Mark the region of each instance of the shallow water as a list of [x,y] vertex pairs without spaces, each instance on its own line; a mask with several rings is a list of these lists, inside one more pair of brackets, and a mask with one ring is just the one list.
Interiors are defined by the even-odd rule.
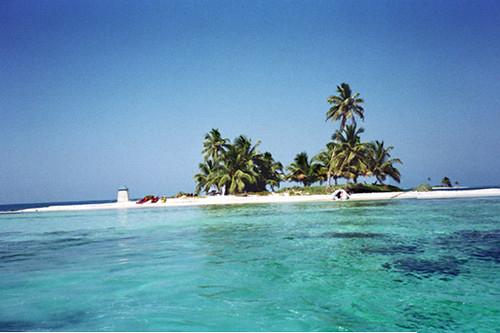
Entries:
[[500,325],[500,199],[454,200],[285,204],[98,211],[0,215],[0,330],[133,331],[259,330],[288,331],[346,331],[497,332]]

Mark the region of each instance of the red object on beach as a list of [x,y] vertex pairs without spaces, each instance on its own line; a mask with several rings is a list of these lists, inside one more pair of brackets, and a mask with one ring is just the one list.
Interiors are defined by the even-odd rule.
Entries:
[[152,203],[155,203],[159,201],[159,197],[153,197],[151,200]]
[[142,204],[147,202],[155,198],[152,196],[146,196],[140,200],[135,203],[138,204]]

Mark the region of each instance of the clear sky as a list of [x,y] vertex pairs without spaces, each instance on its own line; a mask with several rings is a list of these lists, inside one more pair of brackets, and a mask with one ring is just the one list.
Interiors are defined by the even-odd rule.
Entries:
[[322,148],[339,124],[325,122],[326,98],[334,93],[337,83],[346,82],[366,99],[365,140],[380,139],[395,147],[394,154],[402,159],[402,187],[409,187],[424,182],[430,177],[437,182],[445,175],[468,186],[499,185],[500,179],[500,1],[220,1],[2,1],[0,5],[0,203],[98,199],[113,199],[118,186],[127,185],[133,196],[192,191],[204,134],[215,126],[230,139],[241,133],[263,141],[261,146],[287,165],[300,150],[313,155]]

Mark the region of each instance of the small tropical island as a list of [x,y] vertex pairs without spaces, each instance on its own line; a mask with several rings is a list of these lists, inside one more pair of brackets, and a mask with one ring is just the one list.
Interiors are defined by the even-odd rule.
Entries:
[[165,207],[269,203],[314,202],[341,200],[355,201],[405,199],[440,199],[496,196],[500,196],[500,188],[476,189],[469,190],[456,182],[454,187],[449,177],[444,176],[439,185],[431,185],[431,178],[413,189],[405,190],[386,181],[401,182],[401,174],[397,166],[403,163],[401,159],[391,156],[395,146],[385,144],[384,140],[363,141],[361,137],[366,130],[358,124],[365,121],[364,99],[346,83],[342,83],[336,87],[338,93],[327,98],[329,107],[326,113],[325,121],[333,123],[338,122],[339,126],[322,149],[311,156],[305,151],[297,153],[292,162],[287,166],[276,160],[270,152],[260,150],[261,140],[253,142],[251,138],[241,134],[232,140],[224,137],[219,129],[213,127],[204,137],[202,152],[203,160],[198,166],[199,171],[194,177],[196,185],[193,193],[179,192],[171,197],[149,194],[137,200],[128,200],[128,188],[125,201],[118,195],[117,201],[110,203],[55,206],[25,209],[19,212],[30,212]]
[[[275,160],[271,152],[263,152],[259,150],[260,141],[253,143],[251,139],[242,134],[232,141],[223,137],[218,129],[211,129],[205,136],[203,144],[203,162],[199,164],[199,173],[195,175],[196,192],[239,195],[245,193],[264,194],[275,191],[282,182],[295,182],[304,186],[287,188],[277,192],[327,194],[341,188],[354,193],[367,192],[382,192],[401,191],[398,187],[385,184],[388,177],[399,184],[402,175],[395,165],[403,163],[399,158],[392,158],[391,153],[394,147],[386,145],[384,141],[363,142],[361,136],[365,129],[358,126],[358,122],[365,119],[364,99],[358,93],[354,93],[348,83],[341,83],[337,88],[337,95],[329,96],[327,101],[330,106],[326,113],[326,121],[339,122],[339,129],[335,131],[323,149],[310,158],[307,152],[299,152],[294,158],[292,163],[285,168],[281,162]],[[358,182],[362,178],[374,177],[375,182],[370,184]],[[339,186],[339,180],[345,180],[345,184]],[[321,186],[312,187],[313,183]]]

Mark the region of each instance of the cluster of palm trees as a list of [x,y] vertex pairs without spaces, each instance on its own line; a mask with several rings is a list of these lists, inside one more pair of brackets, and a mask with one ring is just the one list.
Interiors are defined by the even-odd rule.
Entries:
[[391,157],[392,146],[385,146],[384,141],[362,142],[360,136],[365,130],[357,127],[356,118],[364,121],[364,110],[362,106],[364,102],[359,93],[353,93],[348,84],[342,83],[337,88],[338,95],[330,96],[327,101],[331,106],[326,115],[326,120],[340,121],[340,128],[332,135],[331,140],[321,152],[310,159],[306,152],[298,153],[285,172],[282,164],[274,160],[270,152],[260,153],[258,149],[260,141],[253,145],[250,139],[242,135],[234,139],[232,143],[227,139],[222,137],[218,129],[213,129],[206,134],[203,146],[204,162],[199,165],[200,172],[195,175],[197,193],[203,191],[207,192],[214,188],[218,191],[229,194],[266,191],[268,186],[273,190],[283,181],[290,181],[302,183],[306,187],[318,182],[331,185],[332,178],[336,186],[340,178],[356,183],[359,177],[374,177],[382,186],[388,177],[399,183],[401,176],[399,170],[393,165],[402,163],[400,159]]
[[229,194],[233,194],[245,192],[259,192],[266,191],[268,186],[273,190],[275,187],[279,187],[280,182],[284,179],[283,166],[280,162],[275,161],[271,153],[268,152],[260,153],[258,149],[260,141],[254,145],[249,138],[243,135],[236,137],[232,143],[226,138],[223,138],[218,129],[212,129],[205,137],[203,148],[204,162],[199,164],[199,173],[195,175],[196,187],[196,193],[203,191],[207,193],[211,190],[221,193]]
[[320,184],[326,182],[331,186],[331,179],[337,186],[339,177],[357,184],[359,176],[376,178],[375,182],[383,185],[387,178],[389,177],[399,183],[401,176],[399,170],[393,165],[397,163],[402,163],[400,159],[391,157],[392,146],[386,147],[384,141],[362,142],[359,135],[364,132],[363,128],[357,128],[355,124],[346,126],[346,127],[332,135],[332,139],[320,153],[309,159],[306,152],[302,152],[298,154],[288,168],[288,180],[302,183],[305,186],[309,186],[314,183],[319,182]]
[[384,141],[362,142],[360,136],[365,130],[357,127],[356,118],[364,121],[364,110],[362,106],[364,102],[359,93],[353,93],[348,83],[343,83],[337,87],[338,95],[330,96],[327,101],[331,106],[326,115],[326,120],[340,121],[340,128],[332,135],[331,140],[321,152],[309,160],[306,152],[297,154],[292,164],[288,167],[289,173],[288,180],[300,182],[306,187],[316,182],[327,182],[330,186],[332,178],[337,186],[338,178],[343,178],[348,182],[356,183],[359,177],[375,177],[377,183],[384,184],[388,176],[399,183],[401,175],[399,171],[393,164],[402,163],[400,159],[391,157],[392,146],[386,147]]

